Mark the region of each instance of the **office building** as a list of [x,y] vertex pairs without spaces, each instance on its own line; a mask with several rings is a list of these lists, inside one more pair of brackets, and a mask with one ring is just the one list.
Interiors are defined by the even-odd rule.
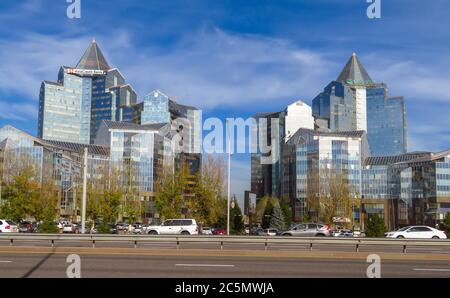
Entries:
[[[365,131],[335,132],[323,132],[300,128],[286,143],[282,160],[283,164],[282,187],[282,196],[290,198],[294,220],[300,221],[306,218],[312,218],[319,221],[322,216],[318,200],[335,195],[333,187],[340,183],[348,186],[347,195],[356,201],[361,195],[361,169],[365,158],[369,156],[369,147]],[[355,205],[351,213],[351,220],[343,210],[337,210],[335,215],[342,218],[347,217],[348,222],[359,222],[359,206]]]
[[296,131],[301,128],[310,129],[314,129],[314,120],[311,107],[302,101],[299,100],[286,107],[282,112],[260,113],[254,115],[254,121],[252,129],[252,147],[256,151],[251,153],[251,192],[255,194],[259,198],[266,196],[281,196],[281,179],[282,169],[280,160],[283,155],[283,146]]
[[389,97],[387,85],[374,82],[354,52],[335,82],[331,82],[313,101],[313,114],[317,121],[317,128],[325,132],[327,125],[328,131],[353,131],[366,130],[372,156],[396,155],[405,153],[407,147],[405,103],[403,97]]
[[52,140],[85,144],[93,144],[97,131],[102,120],[126,121],[132,105],[136,103],[136,93],[131,86],[125,83],[125,79],[118,69],[110,67],[103,54],[95,41],[93,40],[75,67],[64,66],[60,68],[57,82],[44,81],[41,85],[39,100],[38,136],[46,140]]

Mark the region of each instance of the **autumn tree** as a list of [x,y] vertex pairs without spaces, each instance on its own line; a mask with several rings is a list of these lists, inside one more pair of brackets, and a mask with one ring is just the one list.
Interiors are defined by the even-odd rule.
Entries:
[[203,225],[221,225],[223,220],[223,215],[226,215],[225,183],[224,178],[225,167],[224,166],[224,161],[219,157],[213,157],[212,155],[208,155],[203,159],[201,172],[196,174],[193,192],[194,196],[189,201],[188,207],[190,212],[194,218]]
[[39,228],[39,232],[48,233],[54,233],[58,232],[58,228],[55,224],[55,220],[57,219],[58,211],[58,207],[59,195],[58,193],[59,189],[51,182],[44,182],[41,186],[39,196],[34,197],[31,203],[33,217],[34,217],[36,221],[40,223]]
[[183,169],[175,173],[170,169],[167,168],[162,171],[162,176],[156,184],[155,205],[159,213],[161,219],[164,220],[170,218],[179,218],[182,216],[182,212],[186,205],[185,198],[185,191],[186,193],[189,174],[187,169]]
[[2,190],[2,203],[0,212],[2,217],[10,219],[16,222],[33,215],[33,207],[32,202],[37,200],[40,194],[39,189],[39,184],[34,179],[33,171],[30,169],[26,169],[21,173],[13,176],[10,182],[5,184],[4,188]]

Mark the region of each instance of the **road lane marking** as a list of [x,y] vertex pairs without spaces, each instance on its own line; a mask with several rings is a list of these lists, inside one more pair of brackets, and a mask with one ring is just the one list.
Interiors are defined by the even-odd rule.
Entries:
[[182,267],[235,267],[235,265],[230,265],[212,264],[175,264],[175,266]]
[[450,269],[434,269],[430,268],[432,269],[425,268],[421,269],[423,268],[415,268],[412,270],[417,271],[424,271],[439,272],[450,272]]
[[12,261],[0,261],[0,263],[12,263]]

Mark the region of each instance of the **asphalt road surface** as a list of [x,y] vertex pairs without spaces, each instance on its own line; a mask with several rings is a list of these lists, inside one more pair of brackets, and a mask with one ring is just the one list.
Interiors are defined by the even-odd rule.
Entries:
[[[313,251],[342,252],[355,252],[355,245],[343,244],[314,244]],[[428,247],[412,246],[408,246],[407,251],[411,253],[440,254],[446,254],[450,256],[450,247],[438,246]],[[397,253],[401,253],[404,248],[400,245],[396,246],[362,245],[358,248],[360,252],[367,252],[378,253],[382,252]],[[310,251],[309,245],[287,244],[269,244],[267,249],[271,251]],[[252,250],[257,251],[264,250],[264,244],[240,243],[228,243],[224,245],[224,249],[229,250]],[[220,250],[220,242],[215,243],[181,243],[179,248],[190,250],[197,249]],[[138,248],[159,249],[177,249],[175,242],[159,242],[157,243],[138,243]],[[55,241],[55,247],[75,247],[77,248],[90,247],[93,245],[88,241],[65,241]],[[52,244],[48,241],[14,241],[14,247],[48,247]],[[117,248],[129,248],[134,247],[134,244],[129,242],[101,242],[97,241],[95,246],[100,248],[104,247]],[[0,247],[9,247],[11,242],[0,239]]]
[[[175,256],[105,255],[80,254],[81,262],[81,277],[90,278],[104,277],[123,278],[147,277],[194,278],[245,278],[318,277],[366,277],[366,271],[369,264],[364,260],[338,259],[324,259],[260,257],[233,257]],[[45,277],[64,278],[69,264],[65,262],[68,255],[57,253],[33,254],[0,253],[0,278],[29,278],[38,278]],[[450,261],[382,260],[381,265],[381,277],[438,277],[446,278],[450,277]]]
[[366,257],[370,254],[378,254],[381,259],[381,277],[450,277],[450,248],[446,246],[434,246],[430,247],[408,246],[406,255],[402,253],[403,246],[362,245],[357,253],[353,244],[314,244],[312,251],[308,245],[286,244],[269,244],[266,252],[264,244],[236,243],[227,243],[220,250],[220,242],[196,243],[181,243],[178,249],[175,242],[139,243],[135,249],[133,242],[97,242],[94,249],[90,241],[56,241],[53,249],[48,241],[15,241],[11,246],[9,241],[0,240],[0,277],[55,277],[64,278],[69,265],[66,261],[67,255],[76,254],[81,257],[81,277],[103,277],[126,278],[142,277],[199,278],[251,278],[312,277],[365,277],[369,264]]

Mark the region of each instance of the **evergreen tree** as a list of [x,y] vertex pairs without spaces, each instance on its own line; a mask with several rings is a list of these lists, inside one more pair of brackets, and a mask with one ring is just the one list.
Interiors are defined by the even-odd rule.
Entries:
[[378,238],[384,237],[384,235],[387,231],[384,220],[378,214],[374,214],[370,219],[367,224],[365,231],[367,237]]
[[234,208],[230,208],[230,227],[231,233],[236,234],[240,234],[242,233],[244,228],[242,212],[240,207],[235,197],[233,198],[234,202]]
[[279,205],[277,205],[273,207],[272,217],[271,215],[270,220],[270,225],[269,223],[270,228],[274,228],[280,230],[286,229],[285,228],[285,220],[283,212]]
[[284,219],[284,223],[285,228],[289,228],[291,226],[292,222],[292,213],[291,208],[289,204],[289,199],[287,198],[281,198],[279,201],[280,207],[283,213]]
[[271,219],[271,218],[273,214],[273,204],[269,201],[266,206],[263,214],[262,221],[262,227],[263,229],[267,229],[270,227]]

